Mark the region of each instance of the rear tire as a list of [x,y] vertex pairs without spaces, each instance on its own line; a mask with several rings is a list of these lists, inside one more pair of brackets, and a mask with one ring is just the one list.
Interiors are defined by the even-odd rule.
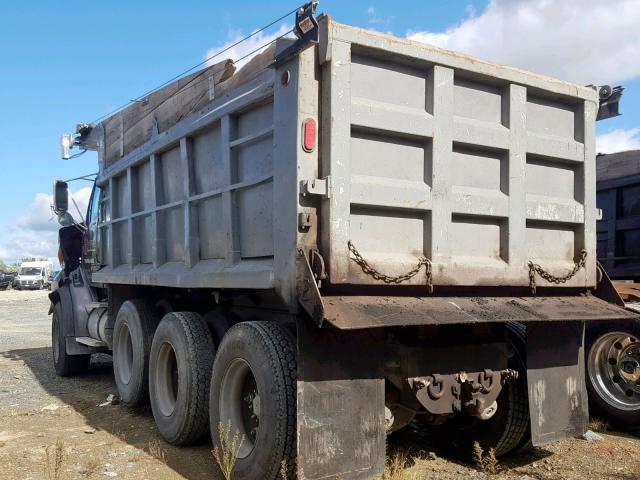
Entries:
[[118,312],[113,332],[113,348],[112,352],[114,375],[119,395],[125,405],[132,407],[148,403],[149,393],[148,389],[149,381],[149,357],[153,335],[159,320],[154,316],[143,300],[131,300],[123,303]]
[[209,383],[215,350],[209,329],[200,315],[192,312],[171,312],[164,317],[156,329],[151,347],[149,371],[149,385],[150,401],[156,425],[165,440],[174,445],[185,445],[197,443],[207,437],[209,422],[208,416],[209,392]]
[[590,322],[587,326],[585,356],[587,389],[589,396],[590,413],[608,417],[616,426],[628,429],[637,429],[640,425],[640,321],[634,320],[612,322]]
[[90,354],[76,355],[68,355],[66,349],[66,340],[63,331],[63,309],[59,302],[54,305],[52,316],[52,351],[54,367],[57,374],[63,377],[79,375],[87,372],[89,368],[91,355]]
[[211,432],[214,446],[220,447],[220,429],[230,428],[230,437],[237,432],[243,439],[233,473],[234,480],[274,480],[280,473],[282,465],[286,464],[286,478],[295,478],[296,464],[296,383],[297,373],[295,340],[285,328],[275,322],[245,322],[234,325],[225,335],[218,350],[212,374],[210,398],[210,410]]
[[513,351],[513,356],[508,361],[508,367],[517,371],[519,375],[517,379],[510,382],[504,386],[497,399],[499,408],[491,419],[482,421],[469,416],[459,416],[439,426],[426,426],[436,441],[443,442],[444,446],[455,455],[466,458],[471,457],[474,442],[478,442],[484,450],[494,449],[495,456],[502,456],[516,449],[525,447],[527,440],[523,440],[529,431],[530,439],[530,421],[526,373],[526,352],[524,340],[524,328],[521,324],[510,323],[506,325],[508,342]]

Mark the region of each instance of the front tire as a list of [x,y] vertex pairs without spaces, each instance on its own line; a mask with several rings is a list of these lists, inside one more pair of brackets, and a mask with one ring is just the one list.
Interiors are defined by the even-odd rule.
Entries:
[[150,401],[155,421],[159,431],[166,441],[174,445],[185,445],[197,443],[207,437],[209,421],[208,414],[209,392],[209,383],[215,350],[209,329],[200,315],[192,312],[170,312],[162,319],[153,337],[150,356],[149,375],[149,385]]
[[586,338],[585,360],[587,373],[586,380],[591,414],[601,414],[607,416],[617,426],[628,429],[640,428],[640,321],[629,320],[614,322],[591,322],[588,326]]
[[66,341],[63,330],[63,310],[61,305],[58,301],[54,306],[52,314],[52,350],[54,367],[57,374],[63,377],[79,375],[85,373],[89,369],[90,361],[90,354],[74,355],[69,355],[66,350]]
[[214,445],[219,447],[219,429],[230,429],[232,437],[236,432],[243,438],[234,470],[234,480],[274,480],[279,474],[282,466],[286,464],[287,478],[295,478],[296,456],[296,344],[291,334],[282,326],[274,322],[244,322],[235,325],[225,334],[217,353],[212,375],[210,397],[210,410],[211,432]]
[[143,300],[131,300],[123,303],[118,312],[113,331],[113,363],[114,375],[119,395],[125,405],[132,407],[148,403],[149,394],[149,357],[153,335],[159,320],[154,316]]

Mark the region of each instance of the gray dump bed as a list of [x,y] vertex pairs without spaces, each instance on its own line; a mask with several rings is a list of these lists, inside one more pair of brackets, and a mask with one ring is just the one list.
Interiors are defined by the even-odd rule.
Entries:
[[[587,253],[586,267],[561,287],[590,287],[596,284],[596,226],[594,140],[597,91],[402,39],[343,25],[323,16],[319,46],[306,49],[295,58],[264,70],[164,131],[154,132],[152,139],[101,170],[99,181],[105,196],[101,233],[108,253],[94,281],[189,287],[275,289],[287,300],[294,298],[296,247],[319,248],[331,284],[382,284],[364,271],[348,250],[349,241],[375,269],[394,277],[411,270],[422,256],[432,261],[434,286],[529,286],[529,260],[554,273],[565,274],[584,248]],[[319,141],[311,153],[303,149],[303,124],[308,118],[317,121]],[[426,285],[424,273],[403,282],[408,285]],[[550,285],[538,277],[538,286]]]

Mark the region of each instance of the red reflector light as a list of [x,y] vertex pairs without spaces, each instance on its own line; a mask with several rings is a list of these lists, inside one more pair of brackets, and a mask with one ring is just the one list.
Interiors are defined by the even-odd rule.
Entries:
[[304,121],[303,126],[303,149],[307,152],[311,152],[315,149],[316,139],[316,124],[315,119],[309,118]]

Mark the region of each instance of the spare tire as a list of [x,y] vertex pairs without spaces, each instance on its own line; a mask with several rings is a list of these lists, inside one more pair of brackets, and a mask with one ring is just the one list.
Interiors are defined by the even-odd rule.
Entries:
[[112,351],[114,375],[118,392],[123,403],[131,407],[146,404],[148,400],[148,379],[149,357],[153,335],[158,323],[157,319],[143,300],[130,300],[124,302],[118,311],[113,332],[113,346]]
[[295,340],[288,330],[276,322],[241,322],[229,329],[222,341],[217,353],[212,375],[210,397],[210,411],[211,433],[214,445],[220,448],[220,431],[227,432],[232,436],[237,433],[243,440],[237,455],[233,476],[235,480],[273,480],[281,473],[282,466],[286,464],[286,478],[294,478],[296,466],[296,395],[297,361]]
[[205,439],[209,431],[209,384],[215,349],[208,326],[199,314],[192,312],[171,312],[164,316],[157,328],[153,338],[150,355],[149,384],[150,401],[155,421],[159,431],[166,441],[174,445],[184,445],[193,444]]

